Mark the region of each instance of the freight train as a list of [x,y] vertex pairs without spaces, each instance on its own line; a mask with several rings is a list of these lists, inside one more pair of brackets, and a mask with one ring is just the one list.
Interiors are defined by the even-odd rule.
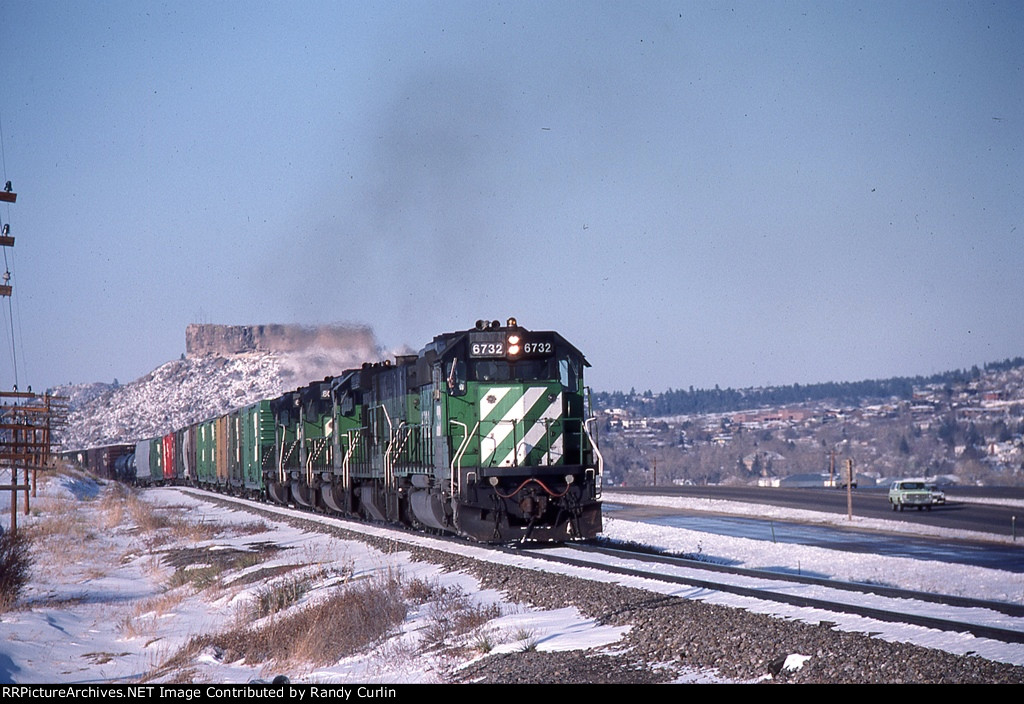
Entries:
[[594,538],[602,529],[601,499],[603,462],[588,413],[589,401],[582,373],[589,364],[582,353],[555,331],[529,331],[510,317],[506,323],[478,321],[472,329],[438,335],[416,355],[397,356],[393,362],[370,363],[218,417],[135,443],[68,454],[97,473],[142,484],[181,483],[300,507],[404,525],[415,529],[452,533],[482,542],[561,541]]

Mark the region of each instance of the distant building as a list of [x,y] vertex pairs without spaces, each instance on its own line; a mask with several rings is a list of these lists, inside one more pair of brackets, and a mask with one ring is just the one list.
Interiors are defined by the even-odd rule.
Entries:
[[745,423],[750,424],[776,422],[802,422],[814,416],[810,411],[801,409],[773,409],[773,410],[734,414],[731,419],[733,423]]
[[777,486],[784,487],[797,487],[806,488],[827,486],[828,482],[828,476],[823,474],[809,473],[804,474],[796,474],[779,479]]

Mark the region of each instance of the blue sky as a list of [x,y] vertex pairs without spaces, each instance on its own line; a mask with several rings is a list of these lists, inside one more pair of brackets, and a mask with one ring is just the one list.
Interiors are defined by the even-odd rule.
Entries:
[[[559,330],[589,356],[593,387],[608,390],[781,384],[925,374],[1024,354],[1024,153],[1024,4],[1017,2],[184,2],[64,2],[0,0],[1,118],[4,180],[13,181],[19,202],[0,209],[15,236],[12,307],[19,382],[39,389],[58,383],[133,379],[182,354],[187,323],[356,322],[372,325],[383,345],[420,347],[438,333],[512,315],[529,328]],[[10,317],[3,318],[0,387],[14,384]]]

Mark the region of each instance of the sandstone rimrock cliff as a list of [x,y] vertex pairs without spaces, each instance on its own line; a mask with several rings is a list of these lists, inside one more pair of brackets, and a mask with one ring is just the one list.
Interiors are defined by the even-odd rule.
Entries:
[[189,325],[186,331],[187,358],[168,362],[143,377],[124,385],[93,384],[59,388],[54,391],[71,398],[68,425],[57,434],[66,449],[77,449],[154,437],[202,420],[212,418],[261,399],[273,398],[284,392],[381,358],[382,354],[370,327],[337,325],[313,327],[287,325],[229,326],[223,325]]
[[279,352],[340,351],[369,360],[375,358],[378,353],[376,341],[372,330],[367,326],[339,325],[306,326],[286,324],[275,324],[246,326],[203,324],[189,324],[186,330],[186,353],[189,358],[212,356],[229,356],[254,352]]

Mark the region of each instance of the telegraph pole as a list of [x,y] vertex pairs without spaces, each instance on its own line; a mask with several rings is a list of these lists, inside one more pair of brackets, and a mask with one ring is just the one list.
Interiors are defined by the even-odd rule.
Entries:
[[846,480],[847,496],[848,520],[852,521],[852,488],[854,483],[853,464],[852,458],[847,458],[846,461],[847,482]]
[[[11,521],[10,528],[12,535],[17,533],[17,493],[24,490],[24,516],[30,514],[30,496],[36,496],[36,484],[39,470],[52,469],[54,465],[52,430],[64,422],[67,414],[66,398],[32,393],[30,386],[27,392],[17,391],[17,361],[14,357],[14,391],[0,391],[0,467],[10,467],[11,484],[0,485],[0,490],[11,490]],[[5,222],[0,229],[0,247],[4,247],[4,258],[7,262],[6,248],[14,246],[15,239],[10,233],[10,224]],[[5,269],[0,286],[0,298],[7,298],[9,303],[12,293],[10,271]],[[17,195],[12,189],[11,181],[7,181],[0,195],[0,202],[15,203]],[[11,344],[15,350],[12,312]],[[22,482],[18,482],[18,469],[23,471]]]
[[[20,490],[24,492],[24,515],[30,515],[30,497],[36,494],[35,488],[39,470],[53,469],[51,429],[59,420],[64,408],[55,397],[19,391],[0,391],[0,398],[4,405],[0,407],[0,464],[11,469],[11,484],[0,487],[11,491],[11,533],[17,534],[17,495]],[[18,483],[18,469],[23,471],[22,483]]]

